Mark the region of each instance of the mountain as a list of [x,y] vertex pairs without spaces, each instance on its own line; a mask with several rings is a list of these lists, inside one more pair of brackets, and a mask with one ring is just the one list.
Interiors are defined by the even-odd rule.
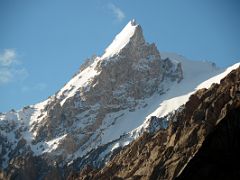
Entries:
[[217,83],[239,65],[239,63],[225,70],[216,67],[215,63],[199,61],[191,61],[182,56],[172,53],[160,53],[155,44],[150,44],[145,41],[141,26],[133,19],[123,29],[106,49],[102,56],[94,56],[86,60],[77,73],[56,93],[43,102],[25,107],[17,111],[12,111],[0,114],[0,163],[1,171],[0,175],[6,179],[60,179],[65,178],[74,172],[79,171],[88,165],[94,168],[101,168],[125,147],[129,147],[143,137],[145,133],[157,133],[163,129],[167,130],[171,125],[174,114],[180,112],[183,106],[196,91],[203,88],[210,88],[213,83]]

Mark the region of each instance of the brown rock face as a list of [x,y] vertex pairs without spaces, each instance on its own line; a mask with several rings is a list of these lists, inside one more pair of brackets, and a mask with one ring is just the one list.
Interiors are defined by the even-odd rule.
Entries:
[[95,179],[99,180],[104,179],[173,179],[202,179],[206,178],[215,179],[236,179],[240,177],[239,155],[240,147],[240,67],[230,73],[222,80],[220,84],[214,84],[208,89],[204,89],[200,90],[191,96],[189,100],[184,107],[171,117],[177,121],[170,120],[169,127],[165,130],[160,130],[154,134],[145,134],[118,153],[106,166],[99,170],[89,170],[84,175],[84,172],[77,176],[75,175],[68,178],[77,179]]
[[217,125],[215,130],[208,135],[202,145],[202,146],[194,157],[189,162],[186,167],[177,179],[182,180],[199,179],[239,179],[240,175],[239,167],[240,157],[239,153],[240,151],[240,112],[239,107],[238,109],[234,109],[230,111],[222,121]]

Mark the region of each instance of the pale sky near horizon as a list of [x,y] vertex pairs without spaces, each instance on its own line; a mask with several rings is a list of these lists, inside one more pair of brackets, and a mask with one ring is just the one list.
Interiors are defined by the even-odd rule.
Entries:
[[92,56],[94,54],[101,55],[113,39],[130,20],[134,18],[142,27],[146,41],[155,43],[160,51],[175,52],[194,60],[206,60],[215,62],[219,67],[226,67],[240,61],[240,1],[236,0],[150,0],[141,1],[135,0],[128,1],[126,0],[91,0],[87,1],[71,0],[0,0],[0,113],[12,109],[18,109],[24,106],[37,103],[52,95],[62,87],[72,76],[78,69],[85,59]]

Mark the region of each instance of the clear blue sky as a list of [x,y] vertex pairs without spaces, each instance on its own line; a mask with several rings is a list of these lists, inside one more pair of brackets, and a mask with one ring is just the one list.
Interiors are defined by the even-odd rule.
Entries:
[[189,58],[200,60],[210,60],[215,62],[218,66],[225,67],[238,62],[240,58],[240,0],[234,0],[130,0],[117,0],[113,1],[105,0],[90,0],[86,1],[74,0],[0,0],[0,111],[6,111],[13,108],[18,109],[29,104],[33,104],[45,99],[49,96],[53,94],[64,85],[78,69],[84,60],[94,54],[101,55],[108,44],[112,41],[114,37],[125,25],[130,20],[134,18],[140,23],[143,28],[145,37],[148,42],[155,42],[160,51],[166,51],[175,52],[184,55]]

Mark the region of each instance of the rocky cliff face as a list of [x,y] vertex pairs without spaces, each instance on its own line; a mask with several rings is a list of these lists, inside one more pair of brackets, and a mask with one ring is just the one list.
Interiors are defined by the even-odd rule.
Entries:
[[234,179],[238,179],[240,176],[239,166],[238,166],[240,158],[239,152],[240,150],[240,139],[239,141],[240,133],[240,109],[236,108],[229,111],[227,114],[216,127],[214,131],[209,134],[205,139],[201,147],[196,154],[190,161],[184,169],[177,179]]
[[155,133],[145,133],[140,137],[122,150],[109,162],[103,168],[98,170],[94,170],[89,167],[87,167],[78,174],[70,175],[69,179],[137,179],[202,179],[206,178],[215,179],[238,179],[240,170],[238,163],[240,158],[239,154],[240,144],[239,137],[240,121],[240,67],[230,73],[218,84],[214,84],[208,89],[202,89],[191,95],[188,102],[169,117],[169,123],[168,128],[159,130]]

